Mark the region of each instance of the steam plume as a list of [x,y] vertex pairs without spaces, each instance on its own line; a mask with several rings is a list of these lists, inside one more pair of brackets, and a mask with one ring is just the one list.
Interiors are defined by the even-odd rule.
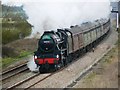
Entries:
[[30,71],[37,72],[39,71],[39,69],[35,63],[34,61],[34,57],[33,56],[27,64],[28,67]]
[[[110,11],[110,1],[108,0],[74,0],[41,0],[39,1],[35,0],[34,2],[31,0],[23,0],[19,1],[13,0],[9,0],[9,4],[8,1],[7,4],[16,5],[23,5],[26,12],[29,18],[28,21],[34,26],[32,31],[32,35],[30,36],[35,36],[38,31],[41,35],[45,30],[54,30],[58,28],[70,27],[68,26],[72,25],[81,24],[83,22],[87,21],[91,21],[102,18],[108,18]],[[6,1],[4,0],[3,4],[4,3],[6,3]]]

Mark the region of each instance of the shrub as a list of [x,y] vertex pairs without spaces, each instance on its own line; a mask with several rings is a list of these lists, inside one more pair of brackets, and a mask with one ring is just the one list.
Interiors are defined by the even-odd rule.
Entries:
[[2,44],[6,44],[10,42],[14,41],[18,39],[20,39],[20,35],[22,35],[22,39],[23,38],[30,35],[32,30],[32,26],[26,21],[22,21],[24,22],[20,22],[8,23],[3,23],[2,26]]
[[5,57],[17,57],[20,53],[16,50],[15,49],[10,47],[2,46],[2,55],[3,59]]

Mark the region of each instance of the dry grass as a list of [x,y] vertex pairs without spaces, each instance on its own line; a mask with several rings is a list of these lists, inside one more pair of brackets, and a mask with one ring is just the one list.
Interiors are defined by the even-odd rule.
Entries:
[[97,66],[94,66],[93,70],[89,73],[88,74],[88,75],[83,78],[76,87],[81,88],[117,88],[118,86],[118,48],[116,44],[116,47],[109,51],[102,59]]

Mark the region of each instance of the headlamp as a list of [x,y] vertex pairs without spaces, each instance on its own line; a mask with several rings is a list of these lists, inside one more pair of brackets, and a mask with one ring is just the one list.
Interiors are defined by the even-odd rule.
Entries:
[[59,55],[56,55],[56,58],[59,58]]
[[35,59],[37,59],[37,56],[34,56]]

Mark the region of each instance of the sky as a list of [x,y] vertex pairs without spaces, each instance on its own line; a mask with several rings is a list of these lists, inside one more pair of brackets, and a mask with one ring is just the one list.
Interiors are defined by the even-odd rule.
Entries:
[[[34,2],[106,2],[106,0],[34,0]],[[33,2],[33,0],[2,0],[3,3],[12,2],[23,2],[21,3],[28,2]],[[118,1],[120,0],[108,0],[114,2]]]

